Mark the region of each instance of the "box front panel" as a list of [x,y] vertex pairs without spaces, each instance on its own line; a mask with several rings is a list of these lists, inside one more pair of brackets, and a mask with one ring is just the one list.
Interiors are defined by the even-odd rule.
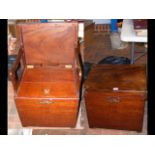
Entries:
[[85,96],[87,113],[88,117],[89,125],[90,127],[109,128],[117,129],[134,130],[141,131],[142,127],[144,110],[144,96],[139,94],[129,93],[114,93],[94,92],[87,92]]
[[72,99],[65,100],[61,100],[41,99],[31,99],[25,98],[27,99],[16,99],[16,104],[21,121],[23,126],[29,126],[48,127],[73,127],[76,125],[76,121],[78,112],[78,100],[70,100]]

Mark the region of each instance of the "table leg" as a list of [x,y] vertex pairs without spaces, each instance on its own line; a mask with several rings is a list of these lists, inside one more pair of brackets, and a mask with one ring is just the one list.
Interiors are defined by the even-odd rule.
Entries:
[[132,42],[131,47],[131,51],[130,56],[131,60],[130,64],[134,64],[134,49],[135,51],[134,46],[134,42]]

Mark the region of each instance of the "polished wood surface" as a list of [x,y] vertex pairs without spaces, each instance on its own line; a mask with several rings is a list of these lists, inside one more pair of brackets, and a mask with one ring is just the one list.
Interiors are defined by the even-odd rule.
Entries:
[[89,126],[93,128],[108,128],[124,130],[132,130],[141,131],[142,127],[143,118],[144,112],[144,103],[146,99],[146,80],[145,67],[140,65],[132,65],[134,66],[128,65],[96,65],[91,71],[87,80],[85,84],[85,97],[87,114],[88,118]]
[[77,27],[78,29],[78,23],[75,22],[71,23],[49,23],[23,24],[22,27],[22,37],[24,46],[26,62],[28,64],[56,64],[60,64],[64,63],[68,64],[73,63],[73,62],[75,58],[75,48],[77,48],[77,42],[78,32]]
[[96,90],[100,90],[98,89],[104,90],[111,91],[116,88],[118,88],[118,91],[145,91],[146,89],[146,67],[143,65],[132,65],[128,64],[122,65],[117,64],[117,65],[108,64],[104,64],[102,65],[97,65],[93,67],[88,78],[88,79],[85,84],[86,88]]
[[120,93],[114,93],[94,92],[88,92],[85,96],[87,112],[89,124],[90,127],[108,128],[119,129],[134,130],[141,131],[142,127],[143,118],[144,110],[144,96],[142,95],[131,93],[132,94],[127,93],[123,93],[119,94]]
[[66,100],[58,99],[54,100],[50,99],[31,99],[29,98],[25,99],[21,99],[17,98],[16,100],[16,104],[19,115],[23,126],[31,126],[50,127],[75,127],[76,123],[77,116],[78,110],[78,104],[79,106],[78,100]]
[[[41,82],[45,81],[45,82],[62,81],[70,81],[74,82],[74,74],[73,69],[66,69],[63,65],[62,67],[54,66],[56,67],[50,66],[52,67],[48,66],[50,67],[36,67],[32,69],[25,69],[24,75],[22,81],[25,82]],[[61,75],[66,75],[64,76]]]
[[[77,113],[78,115],[80,93],[81,77],[81,66],[79,62],[78,39],[78,32],[77,28],[78,24],[77,22],[64,22],[62,23],[46,23],[26,24],[22,24],[18,26],[19,30],[22,52],[19,53],[17,60],[13,68],[11,69],[10,74],[15,90],[15,99],[18,112],[23,126],[27,126],[66,127],[74,127],[76,123]],[[15,73],[20,62],[23,57],[23,63],[24,68],[20,78],[18,77],[15,78]]]

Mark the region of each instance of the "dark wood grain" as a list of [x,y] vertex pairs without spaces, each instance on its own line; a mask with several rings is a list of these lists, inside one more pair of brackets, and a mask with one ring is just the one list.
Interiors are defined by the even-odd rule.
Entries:
[[[85,84],[86,91],[85,94],[86,107],[87,111],[89,126],[93,128],[108,128],[117,129],[132,130],[141,131],[142,127],[143,118],[144,112],[144,103],[146,99],[146,82],[145,67],[140,65],[96,65],[92,70],[89,75],[87,82]],[[120,88],[114,91],[113,88]]]
[[73,62],[75,58],[75,49],[77,46],[77,33],[78,33],[77,29],[78,23],[74,23],[70,22],[72,23],[56,23],[28,24],[23,24],[22,27],[22,36],[24,47],[26,60],[27,64],[60,64],[64,63],[68,64],[73,63]]
[[118,65],[104,64],[102,65],[97,65],[93,67],[91,71],[87,81],[86,80],[85,86],[89,88],[90,89],[97,90],[101,89],[102,90],[108,90],[112,91],[115,87],[119,89],[119,91],[145,91],[146,89],[146,69],[145,65],[132,65],[128,64],[122,65],[116,64]]

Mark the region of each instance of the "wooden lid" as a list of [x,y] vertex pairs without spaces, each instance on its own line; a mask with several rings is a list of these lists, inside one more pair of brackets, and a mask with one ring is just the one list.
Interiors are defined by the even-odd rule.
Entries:
[[103,65],[95,65],[90,72],[87,80],[85,83],[86,90],[87,89],[95,90],[116,91],[131,91],[129,92],[136,91],[146,91],[146,67],[143,65],[126,65],[128,64],[118,65],[105,64]]
[[22,24],[20,25],[21,29],[21,33],[25,54],[26,64],[65,64],[72,63],[74,59],[75,49],[77,47],[78,35],[78,23],[76,22],[72,22],[66,23],[68,22],[64,22],[60,23],[44,23],[26,24]]

